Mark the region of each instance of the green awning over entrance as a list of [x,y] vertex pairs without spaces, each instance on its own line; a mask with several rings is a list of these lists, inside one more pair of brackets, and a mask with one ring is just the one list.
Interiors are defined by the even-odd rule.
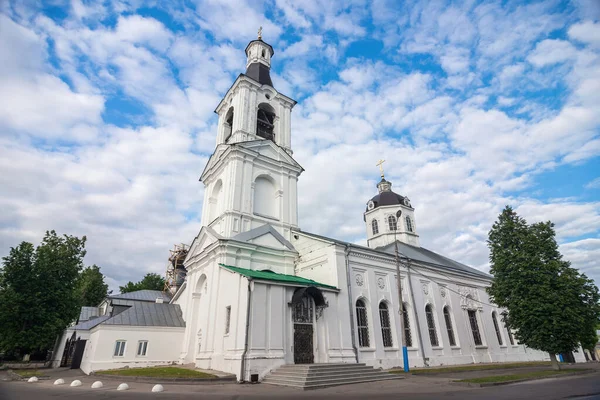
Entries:
[[313,286],[337,290],[336,287],[320,283],[310,279],[304,278],[298,276],[275,273],[275,272],[267,270],[259,271],[230,266],[223,264],[218,264],[221,266],[239,274],[253,279],[276,282],[294,284],[305,286]]

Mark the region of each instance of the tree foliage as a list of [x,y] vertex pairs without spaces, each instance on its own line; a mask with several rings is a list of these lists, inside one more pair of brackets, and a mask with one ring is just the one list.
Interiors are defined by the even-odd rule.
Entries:
[[77,287],[77,293],[79,300],[79,304],[82,306],[97,306],[109,295],[108,286],[104,281],[104,276],[100,271],[100,267],[93,265],[84,269],[79,276]]
[[585,345],[591,342],[600,317],[600,295],[592,280],[570,266],[569,262],[562,259],[555,237],[554,225],[550,222],[537,223],[530,225],[507,206],[494,224],[489,234],[488,245],[490,252],[491,272],[494,276],[494,281],[488,291],[492,300],[499,306],[507,309],[506,322],[513,330],[518,341],[530,347],[550,353],[553,359],[555,354],[572,351],[581,344]]
[[147,273],[140,282],[134,283],[130,281],[125,285],[119,288],[121,293],[126,293],[135,291],[140,290],[156,290],[163,291],[165,284],[165,279],[161,276],[155,273]]
[[3,258],[3,264],[0,270],[0,348],[20,354],[43,351],[51,348],[58,334],[77,317],[79,310],[79,301],[75,288],[83,263],[86,239],[67,235],[58,236],[54,230],[46,233],[40,245],[36,249],[31,243],[23,242],[15,248],[11,248],[8,256]]

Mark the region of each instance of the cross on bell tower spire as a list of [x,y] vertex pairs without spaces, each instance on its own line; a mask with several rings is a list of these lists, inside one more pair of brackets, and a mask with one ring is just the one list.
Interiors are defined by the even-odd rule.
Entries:
[[381,178],[384,179],[384,175],[383,164],[385,161],[386,160],[380,159],[376,165],[377,166],[379,167],[381,174]]

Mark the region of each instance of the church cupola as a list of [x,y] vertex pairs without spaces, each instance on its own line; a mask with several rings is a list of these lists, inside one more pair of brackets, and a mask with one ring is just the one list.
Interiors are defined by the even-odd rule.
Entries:
[[215,111],[219,116],[217,140],[217,145],[224,144],[232,144],[256,140],[271,140],[291,155],[291,111],[297,102],[274,89],[270,74],[271,63],[274,52],[272,46],[262,40],[262,28],[257,39],[250,41],[245,50],[247,60],[245,73],[240,74],[217,107]]
[[391,188],[393,184],[385,179],[382,166],[383,160],[377,164],[381,170],[381,181],[377,184],[378,194],[371,198],[367,203],[364,219],[366,223],[367,233],[367,243],[369,247],[374,248],[385,246],[397,240],[415,246],[419,246],[419,237],[416,232],[416,228],[414,216],[414,211],[408,198],[393,192]]
[[262,26],[259,30],[258,39],[250,42],[245,49],[246,57],[247,55],[246,71],[245,75],[262,84],[273,86],[270,76],[271,59],[274,54],[273,47],[262,40]]

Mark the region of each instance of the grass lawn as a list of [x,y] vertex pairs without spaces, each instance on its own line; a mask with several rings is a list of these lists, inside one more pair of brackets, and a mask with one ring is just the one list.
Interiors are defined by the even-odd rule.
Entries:
[[584,369],[565,369],[557,371],[553,370],[548,370],[506,375],[484,377],[461,380],[456,381],[458,382],[475,383],[490,383],[505,382],[523,379],[538,378],[554,376],[573,373],[573,372],[588,371]]
[[[427,368],[411,369],[411,374],[433,374],[446,373],[465,372],[485,370],[510,369],[514,368],[544,366],[550,366],[551,362],[523,362],[519,363],[507,363],[485,364],[469,365],[448,367],[432,368]],[[391,373],[404,373],[404,371],[400,369],[389,371]]]
[[102,371],[98,371],[97,374],[123,376],[149,377],[166,378],[216,378],[216,375],[209,374],[194,370],[176,367],[150,367],[146,368],[138,368],[118,369]]
[[29,378],[35,376],[39,377],[44,375],[44,372],[33,369],[17,369],[11,371],[19,375],[24,378]]

